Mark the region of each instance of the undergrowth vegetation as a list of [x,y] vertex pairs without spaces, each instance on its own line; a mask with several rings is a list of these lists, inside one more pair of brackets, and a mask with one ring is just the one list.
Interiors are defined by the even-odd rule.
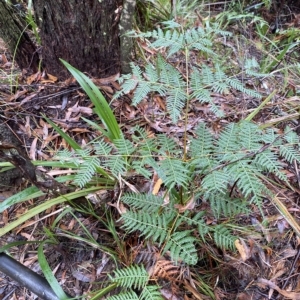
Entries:
[[[144,129],[138,126],[132,128],[130,138],[124,136],[108,141],[104,139],[91,142],[86,149],[59,153],[60,161],[65,162],[73,161],[79,168],[73,182],[82,187],[90,185],[100,166],[111,177],[128,181],[137,176],[143,177],[150,181],[156,173],[163,185],[159,195],[149,193],[125,192],[119,199],[127,208],[123,212],[119,221],[127,236],[138,231],[140,238],[159,247],[161,257],[168,253],[175,264],[195,265],[199,260],[198,250],[202,244],[212,242],[221,248],[234,250],[236,241],[240,236],[234,233],[234,222],[209,224],[206,221],[207,211],[198,211],[196,207],[200,200],[208,203],[214,219],[227,218],[231,220],[241,214],[250,214],[249,205],[254,204],[261,210],[263,199],[274,197],[273,192],[268,188],[269,174],[288,183],[281,157],[290,163],[294,161],[300,162],[299,143],[299,136],[288,127],[284,133],[280,133],[274,128],[265,130],[247,118],[237,123],[229,123],[217,135],[204,122],[200,123],[191,138],[186,131],[181,142],[183,146],[174,139],[164,134],[151,135]],[[209,105],[210,110],[219,117],[224,117],[224,111],[214,103],[212,93],[227,93],[232,90],[239,91],[252,97],[261,97],[257,91],[248,88],[227,68],[224,60],[215,51],[215,41],[219,35],[225,37],[231,35],[207,23],[205,28],[186,30],[176,22],[164,22],[165,28],[132,35],[137,38],[148,38],[148,46],[158,51],[156,57],[142,68],[132,63],[132,74],[121,77],[122,90],[116,94],[115,99],[134,90],[133,104],[137,105],[146,97],[156,94],[166,97],[167,111],[174,123],[183,118],[189,118],[185,110],[191,101],[198,101]],[[154,299],[161,299],[155,288],[152,284],[148,285],[149,276],[143,267],[130,266],[117,272],[110,280],[125,288],[125,293],[109,299],[125,299],[132,297],[138,299],[151,299],[143,294],[151,292]],[[255,59],[248,59],[240,72],[253,78],[260,78],[268,76],[260,72],[259,65]],[[193,51],[210,59],[212,63],[200,67],[192,65],[190,58]],[[185,60],[185,73],[180,72],[171,62],[183,53]],[[141,290],[142,294],[138,297],[135,290]]]
[[[227,122],[220,130],[213,130],[205,120],[199,121],[193,133],[188,130],[189,110],[190,105],[197,102],[209,108],[209,112],[220,119],[227,117],[222,104],[215,102],[214,94],[240,93],[261,100],[262,95],[239,78],[247,77],[248,82],[270,77],[270,62],[262,68],[255,58],[247,59],[240,65],[232,67],[219,51],[220,41],[231,37],[231,33],[221,29],[218,23],[206,21],[203,26],[189,29],[174,21],[165,21],[161,28],[143,33],[132,32],[130,36],[145,41],[154,54],[150,60],[142,66],[132,63],[132,74],[125,75],[120,78],[121,90],[115,95],[114,100],[133,92],[132,104],[137,105],[145,99],[150,100],[155,94],[166,98],[167,114],[173,124],[184,120],[184,132],[179,140],[163,133],[151,134],[144,128],[137,126],[130,128],[130,136],[123,133],[106,101],[91,81],[83,74],[65,62],[64,64],[78,81],[95,105],[95,110],[105,127],[88,120],[88,125],[102,131],[103,138],[95,139],[83,148],[52,123],[53,127],[68,141],[72,149],[59,152],[56,157],[60,162],[54,161],[56,167],[73,169],[77,173],[61,180],[69,180],[81,190],[81,197],[97,189],[114,190],[116,185],[125,185],[124,191],[119,190],[118,203],[122,203],[119,220],[115,220],[115,226],[120,226],[123,235],[122,239],[137,233],[145,246],[155,246],[158,254],[153,261],[154,266],[161,258],[169,257],[174,266],[196,266],[201,259],[199,249],[211,243],[224,250],[235,250],[236,241],[243,236],[243,230],[238,227],[238,216],[250,214],[250,206],[254,205],[263,215],[262,207],[264,199],[271,199],[276,196],[270,187],[275,181],[289,183],[285,170],[285,163],[300,162],[299,137],[289,126],[283,131],[272,127],[266,129],[253,121],[253,115],[237,122]],[[141,262],[117,270],[109,276],[113,288],[121,287],[120,293],[107,299],[163,299],[159,291],[160,284],[153,281],[145,263]],[[150,189],[142,192],[133,187],[134,178],[140,178],[149,183],[154,177],[158,178],[156,192]],[[71,196],[67,194],[54,201],[61,202],[76,198],[76,191]],[[201,57],[204,64],[200,66],[194,63],[194,56]],[[106,291],[97,291],[93,299],[103,295]],[[46,209],[54,202],[52,200],[38,210]],[[207,203],[207,209],[198,209],[202,203]],[[12,203],[11,199],[1,206],[6,208],[8,203]],[[228,222],[220,222],[225,217]]]

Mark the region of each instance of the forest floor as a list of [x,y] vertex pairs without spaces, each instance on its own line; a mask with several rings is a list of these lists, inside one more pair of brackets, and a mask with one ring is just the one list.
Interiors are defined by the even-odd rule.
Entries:
[[[239,215],[237,222],[240,227],[252,226],[256,229],[243,238],[248,242],[237,245],[238,251],[234,252],[221,250],[215,245],[206,245],[207,249],[198,249],[202,254],[210,252],[210,258],[203,260],[188,271],[192,273],[189,281],[181,275],[187,271],[182,268],[173,268],[169,274],[162,275],[160,279],[164,284],[161,292],[165,299],[171,300],[184,299],[241,299],[300,299],[300,277],[299,273],[300,241],[297,230],[300,219],[300,181],[298,165],[284,166],[291,186],[272,187],[278,196],[279,201],[285,208],[290,219],[280,213],[272,201],[266,199],[263,205],[264,220],[256,205],[252,205],[250,215]],[[91,102],[72,78],[64,82],[57,82],[56,78],[42,73],[26,76],[12,64],[12,59],[4,44],[0,42],[0,113],[13,129],[25,146],[28,157],[33,161],[46,161],[52,159],[57,152],[69,148],[67,142],[60,137],[46,121],[43,116],[44,114],[82,145],[86,144],[100,135],[97,131],[91,129],[80,117],[96,120],[93,114]],[[62,210],[62,206],[53,206],[52,208],[28,221],[7,234],[0,237],[0,246],[17,241],[40,241],[48,238],[44,228],[50,228],[55,221],[61,230],[57,236],[60,245],[46,245],[44,251],[48,262],[64,290],[70,294],[78,297],[104,287],[109,273],[116,267],[116,263],[104,252],[83,241],[77,239],[73,241],[64,232],[71,233],[75,236],[81,236],[83,228],[81,224],[88,230],[93,238],[105,246],[113,245],[115,241],[101,221],[88,213],[78,211],[73,214],[65,214],[64,218],[56,220],[56,214]],[[273,99],[255,116],[255,123],[276,127],[282,131],[286,124],[293,128],[299,127],[300,83],[299,74],[289,74],[286,79],[279,75],[261,84],[252,83],[265,98],[276,89]],[[148,98],[137,106],[131,104],[130,95],[114,101],[111,105],[125,135],[136,125],[145,128],[149,134],[165,133],[179,142],[185,130],[185,125],[183,121],[173,124],[166,112],[165,100],[159,96]],[[257,108],[260,103],[249,96],[230,93],[224,95],[215,95],[215,102],[219,104],[227,116],[221,120],[210,112],[207,105],[196,103],[190,104],[188,131],[192,134],[199,123],[206,122],[215,132],[219,132],[226,124],[242,120]],[[251,30],[242,27],[237,30],[234,25],[225,29],[231,30],[236,37],[237,44],[231,42],[223,46],[237,49],[245,57],[261,59],[265,54],[258,46],[256,37],[251,37]],[[13,257],[36,272],[41,273],[37,252],[37,244],[26,244],[13,247],[9,250]],[[17,299],[37,299],[32,293],[14,282],[8,277],[0,273],[0,300]],[[6,209],[0,216],[0,227],[3,227],[29,209],[44,201],[47,194],[37,200],[29,200]],[[93,80],[109,102],[120,87],[116,77]],[[134,234],[124,241],[127,252],[139,252],[139,236]],[[0,193],[0,202],[25,188],[27,183],[23,183]],[[46,165],[38,167],[53,177],[65,174],[60,168],[48,169]],[[98,196],[111,203],[114,197],[111,192],[102,190]],[[144,189],[143,182],[137,178],[136,182],[130,182],[139,190]],[[95,205],[94,212],[106,219],[106,213]],[[118,219],[118,211],[110,204],[111,213]],[[278,32],[276,39],[285,39],[284,33]],[[201,283],[195,281],[196,274],[203,279]],[[205,293],[205,289],[214,291],[210,297]],[[297,28],[295,18],[288,22]],[[299,59],[299,45],[295,49]],[[199,203],[200,209],[207,204]],[[231,57],[230,62],[237,58]]]

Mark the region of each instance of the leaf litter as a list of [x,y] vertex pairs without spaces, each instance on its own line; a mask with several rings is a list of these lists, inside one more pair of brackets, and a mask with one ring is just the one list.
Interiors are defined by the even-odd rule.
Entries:
[[[293,234],[297,231],[299,190],[286,186],[280,190],[281,196],[272,201],[266,200],[263,208],[268,224],[262,222],[260,213],[254,205],[250,215],[241,215],[236,219],[238,225],[255,228],[234,242],[238,252],[223,251],[214,245],[206,244],[199,250],[200,261],[197,266],[191,268],[173,264],[168,254],[162,256],[159,249],[149,244],[145,245],[134,235],[125,242],[129,254],[121,253],[117,254],[124,259],[130,257],[132,262],[145,264],[152,280],[158,281],[164,287],[160,290],[165,299],[211,299],[204,294],[204,285],[211,284],[215,299],[276,299],[300,299],[300,292],[298,268],[299,256],[299,238]],[[28,148],[28,156],[33,160],[46,160],[53,157],[58,150],[68,149],[68,145],[61,138],[40,116],[42,111],[81,145],[85,145],[99,136],[99,132],[91,130],[81,119],[82,116],[93,119],[92,108],[88,99],[72,79],[60,84],[52,75],[39,73],[24,79],[14,94],[10,95],[9,86],[0,88],[0,101],[4,103],[3,113],[6,118],[12,118],[18,125],[17,134],[22,137]],[[96,243],[87,245],[82,238],[84,226],[103,245],[115,244],[99,221],[88,215],[78,213],[68,214],[58,222],[60,244],[55,249],[49,245],[45,252],[52,267],[64,288],[77,296],[90,292],[107,279],[106,274],[114,270],[114,264]],[[190,135],[194,135],[194,130],[200,122],[207,122],[217,134],[227,122],[235,122],[248,115],[257,107],[257,103],[238,94],[221,95],[216,93],[214,97],[227,115],[223,121],[211,114],[207,105],[191,102],[189,110],[189,122],[185,128],[184,121],[174,125],[167,113],[165,99],[157,95],[147,97],[136,107],[131,105],[132,94],[110,104],[123,127],[125,136],[136,125],[142,126],[151,134],[166,133],[179,141],[186,127]],[[298,106],[299,96],[284,97],[277,93],[274,101],[266,105],[256,117],[256,121],[266,125],[270,125],[287,122],[293,126],[299,126],[297,118],[300,113],[290,113],[291,106]],[[44,214],[22,225],[15,231],[1,238],[1,246],[15,240],[43,240],[42,228],[52,225],[61,208],[55,206]],[[160,179],[152,177],[153,182],[143,182],[138,177],[133,181],[121,183],[135,193],[145,187],[145,191],[157,194],[164,193]],[[10,252],[25,264],[38,269],[37,265],[36,246],[13,247]],[[112,99],[113,94],[120,89],[116,76],[93,80],[106,96],[109,103]],[[0,217],[0,225],[3,226],[37,203],[29,201],[4,211]],[[0,292],[7,293],[7,284],[14,295],[22,296],[25,292],[19,287],[14,288],[8,277],[2,276],[0,286]],[[210,211],[204,202],[199,204],[192,198],[184,205],[176,205],[180,212],[196,209]],[[108,205],[115,206],[121,215],[126,209],[121,202],[111,202],[114,197],[107,191],[106,195],[89,195],[95,198],[103,196]],[[286,167],[291,184],[299,184],[299,179],[295,172],[296,166]],[[1,56],[1,70],[9,70],[12,65],[3,52]],[[264,94],[275,87],[276,83],[268,82],[267,86],[259,87]],[[57,169],[49,170],[50,175],[59,175],[71,172]],[[13,195],[14,191],[0,192],[1,200]],[[141,45],[150,56],[155,53],[141,40]],[[287,113],[279,117],[273,113],[275,108]],[[207,223],[217,222],[208,215]],[[28,299],[35,299],[27,291]],[[28,85],[33,85],[34,91],[28,89]],[[44,201],[42,196],[37,202]]]

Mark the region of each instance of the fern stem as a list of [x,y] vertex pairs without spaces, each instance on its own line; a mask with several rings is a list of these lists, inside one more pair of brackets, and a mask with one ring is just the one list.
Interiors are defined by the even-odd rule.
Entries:
[[188,57],[189,52],[187,46],[185,49],[185,56],[186,74],[186,93],[187,97],[185,112],[185,122],[184,139],[183,160],[186,161],[187,159],[187,135],[188,117],[188,110],[190,97],[189,96],[189,68],[188,70],[189,64]]

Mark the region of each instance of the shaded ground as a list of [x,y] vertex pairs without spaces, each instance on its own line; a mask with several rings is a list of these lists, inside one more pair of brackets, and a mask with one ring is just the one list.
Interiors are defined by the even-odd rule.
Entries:
[[[247,241],[238,246],[238,253],[229,253],[209,244],[199,250],[201,259],[195,268],[175,267],[168,259],[161,260],[160,267],[154,271],[153,276],[164,287],[163,292],[166,299],[212,299],[198,293],[205,290],[204,282],[214,287],[215,299],[300,299],[299,292],[299,240],[284,217],[274,208],[274,204],[266,200],[263,209],[268,223],[262,223],[261,214],[254,205],[251,214],[238,216],[237,223],[241,226],[255,226],[254,230],[247,235]],[[94,119],[88,99],[74,82],[56,83],[55,79],[39,74],[29,80],[25,77],[18,79],[17,88],[11,88],[9,76],[12,66],[11,61],[2,44],[0,64],[4,83],[0,86],[1,115],[8,120],[25,146],[27,156],[33,160],[46,160],[58,151],[68,147],[42,117],[42,113],[64,129],[81,144],[86,144],[100,134],[92,130],[79,118],[83,116]],[[71,211],[58,221],[56,236],[59,241],[59,246],[47,245],[44,250],[49,263],[60,283],[66,291],[75,296],[79,296],[97,288],[101,288],[115,264],[104,251],[84,242],[74,241],[65,231],[72,232],[75,236],[86,237],[81,222],[96,241],[103,246],[118,248],[114,240],[98,218],[82,212]],[[120,101],[111,103],[126,135],[135,123],[144,127],[153,135],[164,131],[179,141],[184,131],[184,122],[174,126],[167,115],[164,100],[159,97],[148,98],[137,107],[130,106],[131,100],[128,96]],[[206,105],[192,103],[189,110],[190,122],[188,129],[191,135],[199,122],[206,121],[215,132],[219,132],[226,122],[238,121],[248,115],[259,103],[255,100],[238,94],[230,95],[215,95],[215,101],[224,108],[227,115],[224,120],[220,120],[210,113]],[[294,127],[299,125],[297,110],[292,107],[296,102],[296,109],[299,104],[299,93],[290,91],[299,91],[300,81],[296,75],[289,83],[284,91],[280,91],[256,118],[257,122],[268,124],[279,118],[283,120],[278,127],[282,128],[287,124]],[[47,238],[43,227],[52,226],[59,207],[55,207],[0,239],[1,246],[13,241],[43,240]],[[291,165],[286,167],[293,190],[288,187],[271,187],[278,193],[278,197],[299,224],[299,185],[298,166]],[[150,245],[143,245],[136,235],[126,239],[126,253],[117,253],[121,258],[137,262],[145,262],[154,259],[158,249]],[[2,274],[0,278],[0,299],[35,299],[34,295],[17,285]],[[12,248],[11,252],[15,258],[37,272],[41,272],[37,259],[37,245],[28,245]],[[0,216],[0,225],[3,226],[23,212],[38,203],[32,201],[11,207]],[[264,54],[252,42],[250,48],[247,38],[239,37],[239,44],[245,47],[241,53],[242,58],[256,56],[259,60]],[[107,220],[107,202],[113,200],[113,194],[99,195],[97,214],[102,220]],[[105,81],[97,81],[109,101],[118,87],[115,77]],[[266,82],[269,88],[258,85],[266,97],[274,87],[282,86],[284,78],[277,76],[273,82]],[[196,209],[201,210],[207,209],[206,203],[198,203]],[[0,195],[3,199],[15,191],[7,191]],[[224,44],[225,53],[230,49],[236,45]],[[21,190],[24,183],[14,185],[15,190]],[[144,184],[137,179],[134,184],[140,187]],[[61,170],[52,170],[52,175],[58,175]],[[297,114],[291,121],[288,117],[293,113]],[[17,70],[13,70],[14,76],[19,76]],[[297,22],[291,17],[287,22]],[[46,166],[42,171],[47,172]],[[38,204],[44,199],[40,198]],[[16,83],[16,77],[12,80]]]

